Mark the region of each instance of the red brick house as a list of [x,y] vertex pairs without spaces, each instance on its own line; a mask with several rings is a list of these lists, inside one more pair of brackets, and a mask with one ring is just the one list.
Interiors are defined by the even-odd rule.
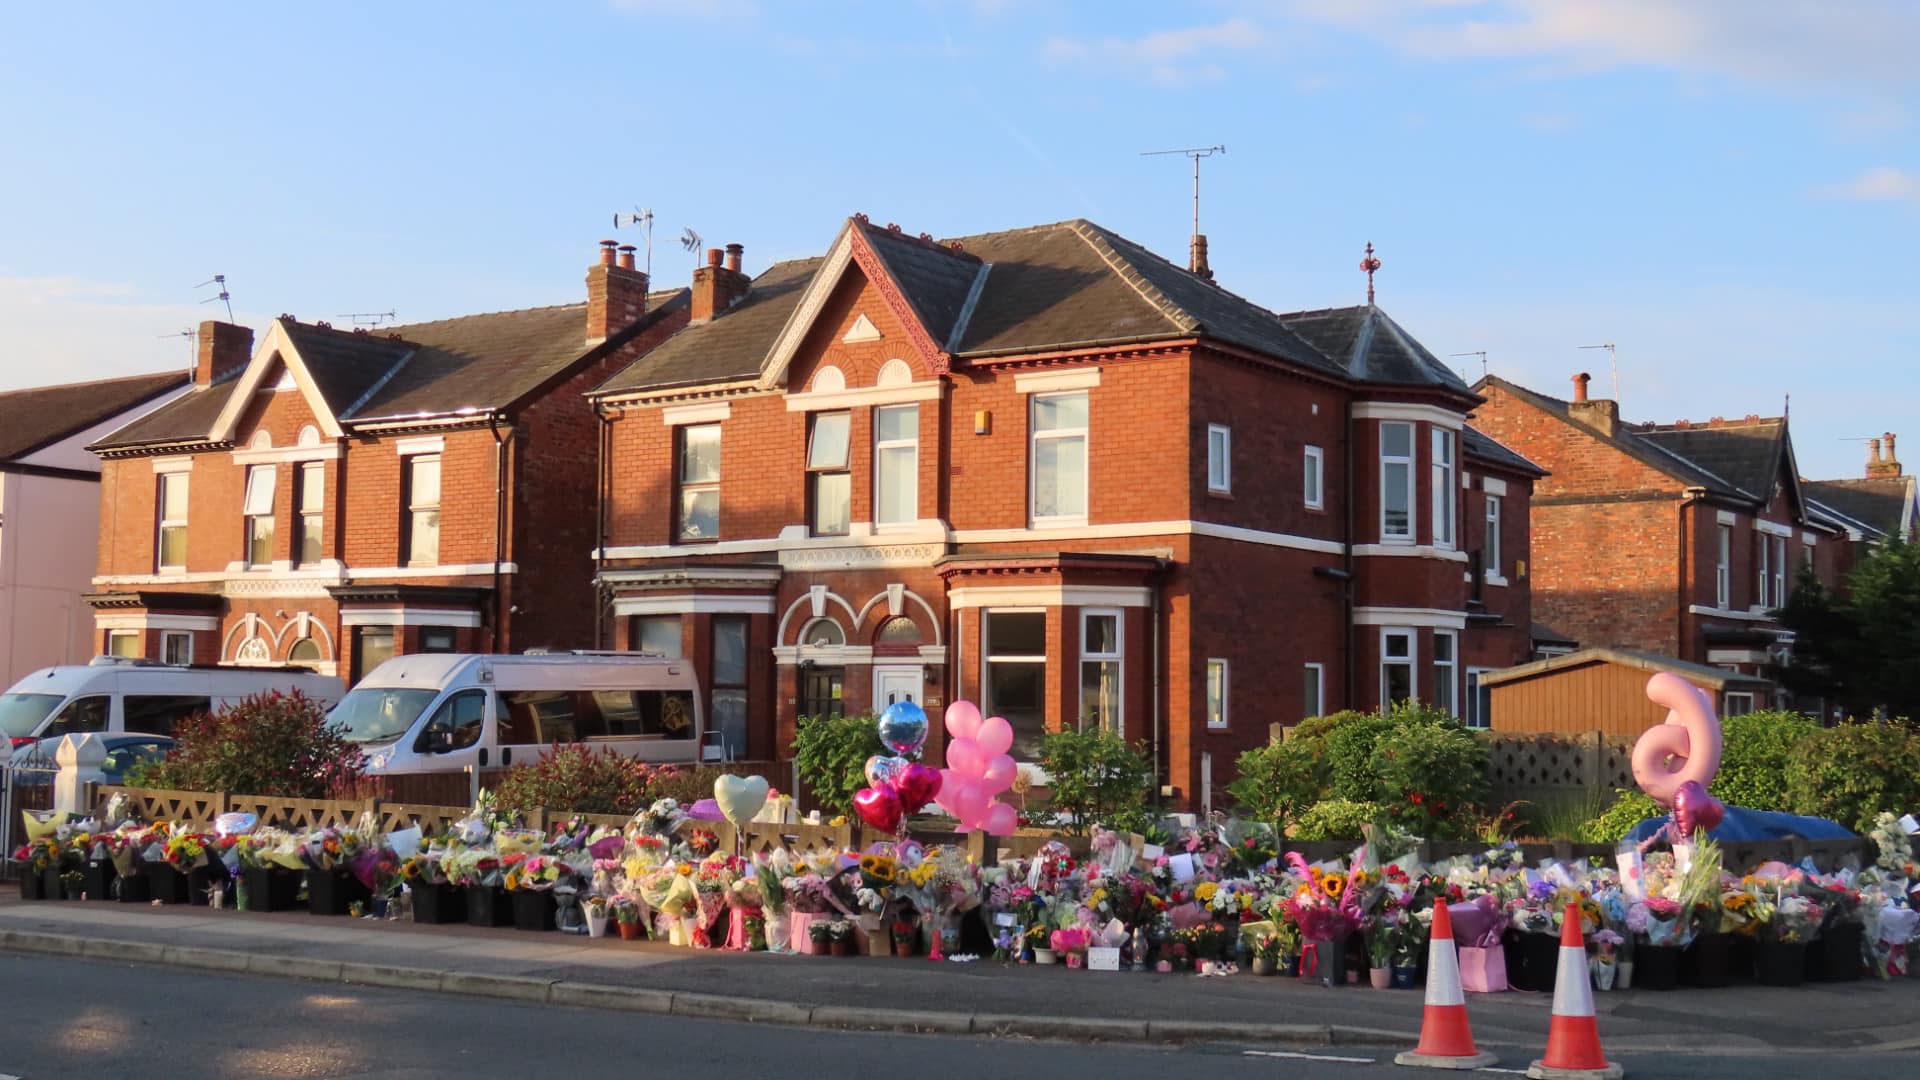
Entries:
[[1920,516],[1920,488],[1914,476],[1906,475],[1896,453],[1896,436],[1889,432],[1880,438],[1870,439],[1865,475],[1860,478],[1801,482],[1811,504],[1832,523],[1845,530],[1857,553],[1861,547],[1896,537],[1912,543]]
[[822,256],[776,264],[749,281],[734,245],[695,278],[690,325],[593,393],[606,415],[606,533],[598,554],[613,644],[690,657],[710,693],[710,724],[731,754],[761,760],[788,757],[797,717],[920,700],[935,716],[951,698],[973,699],[1014,723],[1017,756],[1029,761],[1044,729],[1101,724],[1151,748],[1168,793],[1187,806],[1207,802],[1241,751],[1268,741],[1270,724],[1405,696],[1466,708],[1469,674],[1529,656],[1528,496],[1541,470],[1463,424],[1478,400],[1457,376],[1375,306],[1276,315],[1086,220],[936,242],[854,217]]
[[103,460],[100,556],[92,603],[102,637],[121,635],[120,652],[173,661],[304,664],[354,680],[392,654],[422,651],[512,651],[531,646],[588,646],[595,636],[591,580],[598,425],[585,393],[686,322],[687,290],[648,294],[646,275],[633,268],[633,249],[607,242],[588,276],[585,303],[468,316],[409,326],[350,331],[282,316],[270,324],[256,349],[250,329],[219,322],[202,323],[193,391],[91,446]]
[[1801,567],[1811,565],[1823,580],[1833,582],[1847,560],[1845,533],[1806,497],[1799,480],[1785,417],[1654,425],[1623,422],[1616,401],[1588,398],[1586,375],[1578,375],[1572,401],[1556,399],[1497,377],[1487,377],[1474,387],[1487,401],[1473,413],[1473,424],[1549,471],[1535,488],[1531,510],[1536,561],[1533,575],[1535,615],[1587,646],[1640,650],[1759,676],[1791,650],[1791,635],[1767,614],[1784,602]]

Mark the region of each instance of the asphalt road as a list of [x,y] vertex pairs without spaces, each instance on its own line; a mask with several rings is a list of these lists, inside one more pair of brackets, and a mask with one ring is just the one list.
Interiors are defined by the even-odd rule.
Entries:
[[[568,1076],[813,1078],[828,1075],[888,1075],[920,1080],[1013,1080],[1097,1075],[1106,1080],[1150,1080],[1203,1075],[1212,1080],[1285,1077],[1372,1078],[1413,1075],[1390,1065],[1391,1050],[1353,1046],[1304,1052],[1228,1046],[1161,1048],[831,1032],[549,1007],[51,957],[0,953],[0,1013],[7,1034],[0,1042],[0,1078],[242,1078]],[[1624,1058],[1629,1077],[1720,1080],[1827,1075],[1920,1076],[1920,1054]],[[1528,1063],[1509,1059],[1496,1075],[1518,1073]]]

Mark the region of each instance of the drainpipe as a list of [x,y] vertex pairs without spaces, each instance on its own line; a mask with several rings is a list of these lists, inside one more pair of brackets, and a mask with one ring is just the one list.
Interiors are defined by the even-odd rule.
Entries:
[[506,469],[508,444],[514,436],[511,428],[503,438],[499,426],[499,412],[489,412],[488,426],[496,441],[496,499],[495,548],[492,570],[492,623],[490,631],[489,652],[498,652],[502,617],[501,583],[505,548],[504,528],[506,516]]
[[1161,748],[1162,709],[1161,704],[1161,657],[1163,592],[1164,574],[1154,582],[1151,627],[1151,644],[1150,648],[1151,678],[1150,704],[1152,720],[1151,734],[1154,777],[1153,794],[1156,806],[1164,796],[1164,783],[1166,774],[1162,767]]
[[606,648],[605,635],[607,616],[607,589],[603,580],[607,506],[610,490],[609,461],[610,423],[602,402],[596,399],[591,406],[598,424],[596,483],[596,525],[594,555],[594,642],[596,651]]
[[1353,403],[1350,397],[1347,404],[1343,460],[1344,518],[1342,599],[1344,627],[1344,659],[1347,709],[1358,708],[1357,689],[1358,684],[1354,585],[1355,556],[1354,549],[1356,485],[1354,481],[1355,441]]
[[1686,638],[1686,621],[1690,603],[1688,591],[1696,561],[1690,544],[1688,508],[1706,499],[1706,489],[1699,487],[1686,488],[1678,507],[1678,570],[1676,586],[1678,601],[1676,608],[1676,633],[1674,655],[1684,656]]

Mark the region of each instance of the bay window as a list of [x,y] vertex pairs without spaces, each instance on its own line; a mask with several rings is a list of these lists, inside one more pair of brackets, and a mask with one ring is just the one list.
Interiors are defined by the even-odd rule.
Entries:
[[917,404],[875,408],[874,413],[875,525],[912,524],[917,518],[918,428],[919,408]]
[[1030,513],[1034,524],[1076,524],[1085,522],[1087,511],[1088,396],[1086,391],[1033,395],[1031,410],[1031,464]]
[[1458,488],[1455,469],[1455,432],[1436,427],[1431,432],[1432,459],[1431,468],[1432,485],[1431,500],[1433,544],[1438,547],[1450,548],[1455,546],[1456,538]]
[[845,535],[849,531],[851,507],[851,478],[849,468],[850,412],[817,413],[813,417],[807,460],[811,533],[816,536]]
[[1412,542],[1414,536],[1413,499],[1413,423],[1387,422],[1380,425],[1381,458],[1381,536],[1384,541]]
[[1381,636],[1381,707],[1385,707],[1415,698],[1417,690],[1414,665],[1415,631],[1408,629],[1383,629]]
[[1433,685],[1430,703],[1454,716],[1458,713],[1456,695],[1458,665],[1457,646],[1457,636],[1453,631],[1435,630],[1433,637]]

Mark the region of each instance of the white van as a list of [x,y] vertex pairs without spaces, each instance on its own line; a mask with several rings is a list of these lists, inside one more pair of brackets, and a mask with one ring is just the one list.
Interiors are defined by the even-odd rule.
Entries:
[[392,658],[364,677],[330,713],[330,721],[345,728],[346,738],[363,745],[369,775],[443,772],[531,763],[550,745],[577,743],[607,748],[649,763],[695,763],[705,727],[691,663],[645,653],[568,652],[536,655],[415,654]]
[[37,740],[79,733],[138,733],[172,737],[177,722],[188,715],[219,710],[254,695],[297,690],[327,706],[340,700],[345,690],[342,679],[319,675],[304,667],[243,667],[204,665],[168,665],[146,660],[102,656],[88,664],[45,668],[26,676],[0,698],[0,729],[15,747]]

